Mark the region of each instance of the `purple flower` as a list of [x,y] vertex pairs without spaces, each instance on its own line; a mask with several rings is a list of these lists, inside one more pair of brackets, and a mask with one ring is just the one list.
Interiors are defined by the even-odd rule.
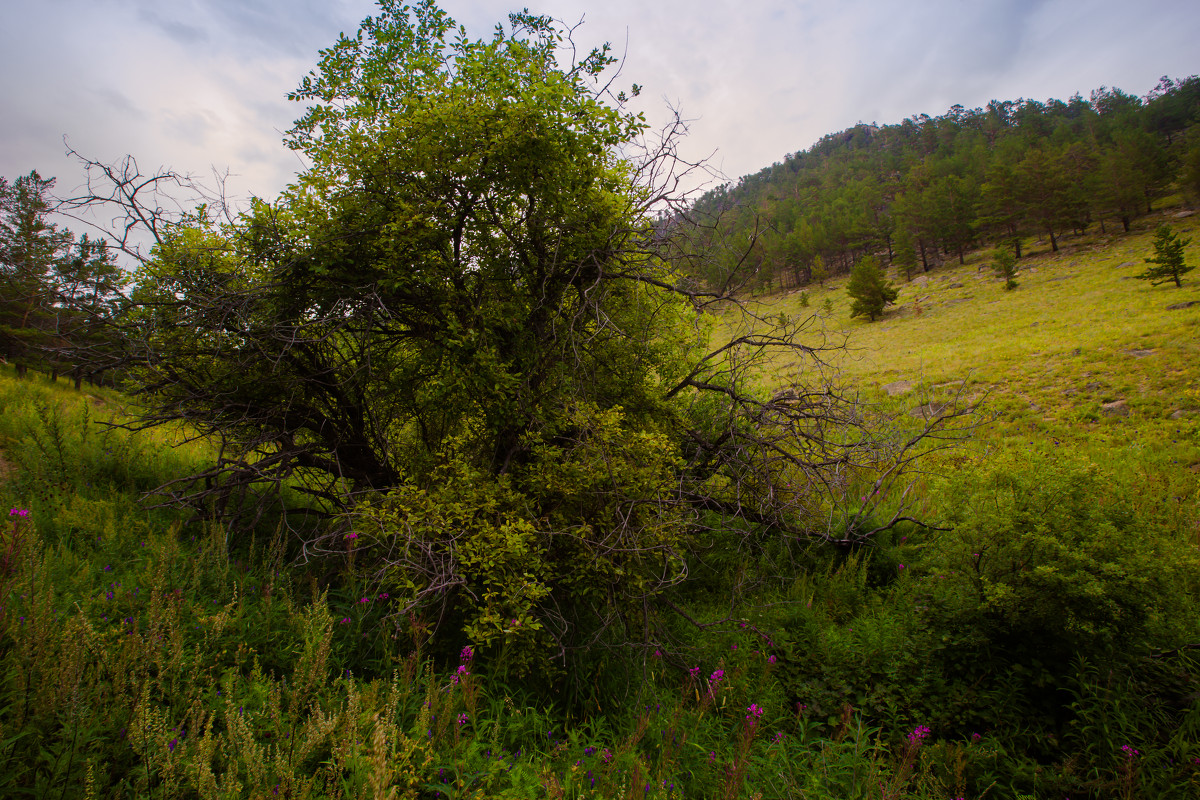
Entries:
[[929,735],[931,731],[929,727],[921,725],[916,727],[907,737],[911,744],[918,745]]
[[27,517],[29,516],[30,512],[28,509],[11,508],[10,511],[10,516]]
[[1137,750],[1128,745],[1122,745],[1121,750],[1127,758],[1131,759],[1136,756],[1140,755],[1140,751]]
[[348,533],[345,537],[346,539],[351,540],[358,538],[359,534],[354,532],[350,532],[352,533]]
[[463,647],[460,653],[460,661],[468,663],[474,659],[474,652],[472,647],[470,645]]
[[700,671],[700,668],[698,666],[688,669],[689,675],[693,678],[697,678]]
[[464,712],[459,715],[457,719],[457,725],[461,726],[466,724],[468,720],[468,714]]
[[747,709],[747,714],[745,718],[749,721],[750,725],[754,725],[763,713],[763,709],[756,704],[752,704]]
[[178,738],[173,738],[168,745],[169,750],[173,752],[178,742]]
[[715,686],[719,684],[724,679],[724,670],[720,669],[716,669],[710,676],[709,681],[710,685]]
[[768,663],[769,663],[773,664],[777,662],[777,657],[774,655],[770,655],[768,658]]

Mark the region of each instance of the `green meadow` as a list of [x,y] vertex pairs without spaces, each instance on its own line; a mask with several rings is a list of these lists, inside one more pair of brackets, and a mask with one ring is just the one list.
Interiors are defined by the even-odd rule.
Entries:
[[[569,676],[533,683],[499,657],[479,658],[468,640],[431,644],[430,621],[398,614],[387,589],[356,568],[353,543],[330,562],[311,557],[276,522],[265,518],[252,535],[236,537],[180,508],[155,507],[152,489],[204,466],[213,454],[183,430],[134,433],[115,426],[134,400],[112,391],[0,374],[0,679],[0,796],[51,798],[533,798],[1188,798],[1200,792],[1200,307],[1200,284],[1190,275],[1181,290],[1134,280],[1150,251],[1152,219],[1129,234],[1066,239],[1056,255],[1038,246],[1020,262],[1019,287],[1007,292],[981,252],[902,281],[898,302],[874,323],[849,320],[844,278],[798,293],[755,299],[764,315],[817,316],[812,331],[847,343],[835,365],[869,411],[904,426],[953,402],[975,407],[971,439],[928,455],[906,499],[929,524],[900,523],[857,549],[793,542],[788,576],[762,573],[715,542],[695,583],[669,597],[704,627],[679,627],[676,650],[592,655]],[[728,590],[731,571],[743,577],[736,616],[721,618],[714,597]],[[796,382],[793,366],[774,363],[760,379],[768,393]],[[1166,212],[1176,229],[1196,233],[1198,217]]]

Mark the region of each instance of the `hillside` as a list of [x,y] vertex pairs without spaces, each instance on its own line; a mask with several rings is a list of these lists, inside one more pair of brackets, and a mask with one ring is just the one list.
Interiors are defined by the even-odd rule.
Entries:
[[844,273],[865,253],[885,253],[887,262],[931,267],[955,259],[986,242],[1011,247],[1019,259],[1026,238],[1045,239],[1053,251],[1062,237],[1099,228],[1102,233],[1124,230],[1177,190],[1192,200],[1200,199],[1200,78],[1180,80],[1164,79],[1143,98],[1105,87],[1067,101],[995,100],[983,108],[954,107],[941,116],[918,115],[894,124],[859,126],[826,136],[807,150],[788,155],[781,162],[709,192],[694,202],[688,213],[710,229],[696,241],[696,252],[711,252],[689,264],[690,274],[711,286],[731,284],[772,291],[821,281],[821,275]]
[[[1200,306],[1167,308],[1200,300],[1200,280],[1179,290],[1128,280],[1149,252],[1149,219],[1129,234],[1071,240],[1055,254],[1038,245],[1023,261],[1018,289],[1006,293],[978,253],[903,283],[898,304],[875,323],[848,321],[841,279],[819,288],[760,298],[761,310],[799,316],[817,310],[827,336],[848,336],[849,349],[838,367],[870,407],[902,419],[957,392],[982,403],[974,441],[929,457],[907,501],[937,528],[902,525],[849,554],[815,546],[794,548],[786,581],[737,555],[738,537],[714,540],[693,580],[665,597],[707,625],[673,630],[670,647],[642,654],[642,674],[632,681],[626,657],[593,657],[584,666],[593,690],[578,698],[523,679],[498,651],[434,645],[424,620],[394,614],[397,591],[354,569],[355,547],[343,546],[343,579],[332,583],[275,530],[249,540],[233,540],[222,527],[167,510],[143,511],[137,496],[211,458],[202,448],[168,449],[165,441],[94,425],[129,401],[105,389],[82,393],[39,376],[0,375],[0,496],[12,509],[0,552],[0,790],[64,796],[377,797],[388,787],[407,797],[626,797],[632,784],[641,798],[848,796],[882,787],[894,798],[1069,796],[1187,798],[1200,781],[1194,725],[1200,668],[1195,659],[1200,490]],[[715,601],[736,572],[742,596],[733,619]],[[763,378],[772,391],[791,382],[787,364]],[[1198,218],[1169,213],[1173,225],[1195,234]]]

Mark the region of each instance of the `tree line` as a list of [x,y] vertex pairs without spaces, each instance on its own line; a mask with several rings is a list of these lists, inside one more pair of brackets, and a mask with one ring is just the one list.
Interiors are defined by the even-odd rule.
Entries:
[[131,280],[118,263],[106,240],[78,236],[50,221],[56,202],[51,195],[55,179],[44,179],[36,170],[10,181],[0,176],[0,358],[12,364],[20,376],[33,369],[52,375],[68,374],[79,387],[84,379],[99,381],[116,352],[116,344],[110,336],[110,323],[127,301],[124,293]]
[[922,114],[892,125],[861,124],[821,139],[808,150],[789,155],[782,162],[704,194],[689,212],[707,223],[691,245],[698,251],[722,242],[736,244],[725,258],[706,259],[691,270],[692,277],[710,286],[738,285],[758,290],[803,285],[845,272],[865,253],[879,254],[908,274],[933,267],[985,242],[1010,248],[1019,260],[1023,242],[1033,236],[1046,240],[1056,252],[1062,235],[1092,228],[1129,230],[1133,220],[1152,211],[1155,202],[1175,187],[1192,198],[1200,198],[1200,77],[1177,80],[1165,77],[1144,99],[1102,86],[1087,99],[992,101],[984,108],[966,109],[957,105],[938,118]]

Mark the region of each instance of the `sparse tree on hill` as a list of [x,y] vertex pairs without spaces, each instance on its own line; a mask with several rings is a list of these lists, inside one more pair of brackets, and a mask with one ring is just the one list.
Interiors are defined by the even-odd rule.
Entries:
[[829,276],[829,270],[822,256],[817,254],[814,259],[811,268],[811,276],[814,281],[815,279],[822,287],[824,282]]
[[873,256],[867,256],[858,262],[852,270],[847,291],[853,300],[850,317],[866,316],[870,322],[882,315],[885,306],[894,303],[898,296],[898,291],[887,282],[877,259]]
[[1191,240],[1182,238],[1164,223],[1157,228],[1154,244],[1155,257],[1145,259],[1146,263],[1154,265],[1136,277],[1143,280],[1149,280],[1154,287],[1172,280],[1177,287],[1181,287],[1181,275],[1194,269],[1185,265],[1183,249]]
[[907,228],[900,227],[897,231],[895,239],[894,258],[894,264],[904,276],[907,281],[911,281],[917,269],[917,255],[916,248],[912,234]]
[[993,253],[993,260],[997,274],[1005,279],[1005,290],[1012,290],[1018,286],[1015,277],[1017,273],[1016,263],[1016,259],[1012,251],[1005,247],[997,247]]

